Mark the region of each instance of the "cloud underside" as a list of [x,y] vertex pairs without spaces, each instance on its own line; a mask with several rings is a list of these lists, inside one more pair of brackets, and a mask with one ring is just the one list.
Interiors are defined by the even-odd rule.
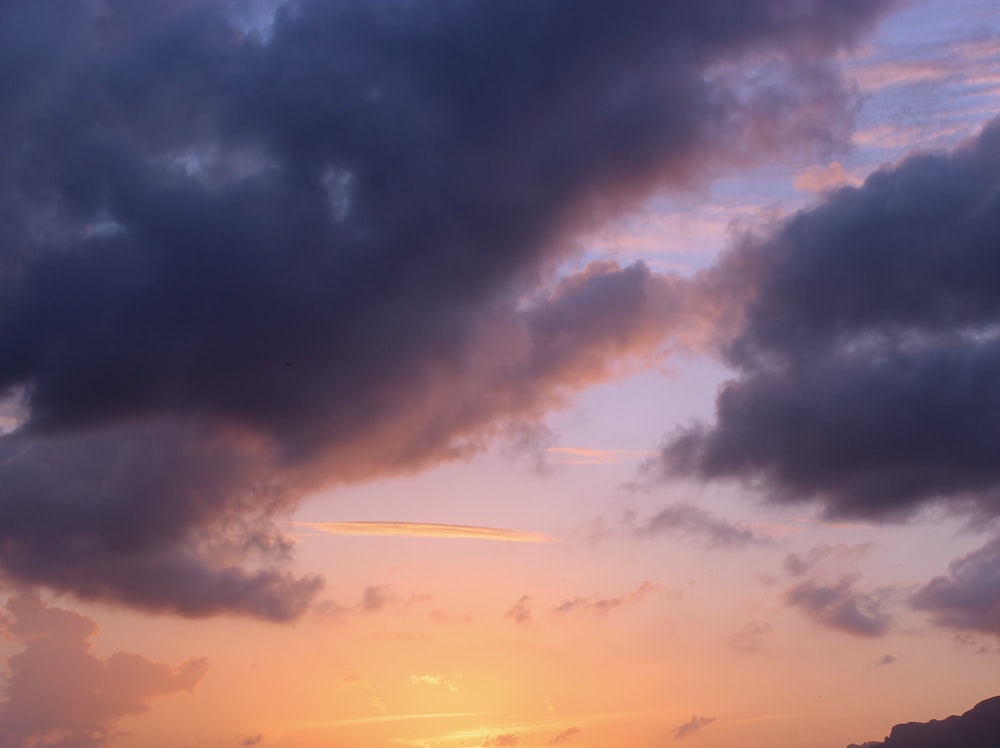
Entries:
[[574,2],[569,24],[565,4],[550,2],[301,2],[280,6],[266,35],[239,31],[218,1],[119,3],[11,0],[0,8],[0,69],[19,73],[0,79],[0,392],[24,400],[19,428],[0,437],[0,568],[10,576],[81,596],[188,615],[233,612],[284,621],[302,614],[322,584],[284,571],[290,547],[274,524],[320,486],[407,471],[473,454],[560,404],[576,390],[649,361],[665,347],[703,346],[707,330],[728,329],[743,283],[712,272],[689,282],[636,265],[597,263],[555,280],[555,267],[574,250],[573,237],[616,216],[659,187],[681,188],[764,159],[778,150],[827,148],[845,141],[850,95],[826,61],[858,39],[892,4],[867,0],[694,3]]
[[819,205],[783,221],[766,236],[744,240],[715,270],[742,278],[753,274],[755,291],[739,333],[727,346],[727,360],[737,373],[718,393],[715,421],[681,429],[668,437],[660,462],[666,474],[744,480],[774,502],[815,502],[827,516],[890,520],[908,517],[929,504],[942,503],[954,512],[985,519],[1000,516],[1000,401],[996,384],[1000,375],[1000,189],[1000,122],[994,122],[954,152],[918,155],[872,174],[861,186],[832,192]]
[[889,633],[891,620],[884,608],[884,592],[859,590],[857,586],[860,575],[847,575],[832,584],[809,579],[796,584],[785,595],[786,604],[799,609],[816,622],[833,629],[859,637],[879,637]]
[[1000,538],[995,538],[982,547],[952,562],[947,575],[936,577],[914,595],[910,603],[917,609],[930,613],[936,623],[956,630],[986,633],[1000,638]]

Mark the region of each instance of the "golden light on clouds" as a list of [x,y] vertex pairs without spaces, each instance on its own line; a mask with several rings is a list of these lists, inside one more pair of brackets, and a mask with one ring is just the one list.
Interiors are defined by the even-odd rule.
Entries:
[[355,522],[293,522],[294,526],[334,535],[386,536],[456,539],[470,539],[520,543],[542,543],[553,542],[556,538],[543,533],[483,526],[431,523],[376,521],[357,521]]

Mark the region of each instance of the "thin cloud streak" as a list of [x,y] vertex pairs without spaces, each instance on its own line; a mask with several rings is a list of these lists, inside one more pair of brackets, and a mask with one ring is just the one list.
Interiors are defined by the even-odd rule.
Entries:
[[553,456],[553,461],[559,464],[580,465],[596,465],[615,464],[623,462],[645,459],[658,453],[652,450],[632,450],[604,449],[569,447],[551,447],[545,450],[548,454]]
[[284,729],[304,729],[324,727],[342,726],[356,724],[401,722],[413,720],[446,719],[491,716],[490,712],[451,712],[447,713],[386,714],[338,720],[330,720],[300,723],[284,726]]
[[458,539],[472,539],[519,543],[544,543],[553,542],[557,539],[547,534],[492,527],[450,524],[402,522],[359,521],[357,522],[292,522],[294,526],[307,528],[322,533],[338,535],[382,536]]

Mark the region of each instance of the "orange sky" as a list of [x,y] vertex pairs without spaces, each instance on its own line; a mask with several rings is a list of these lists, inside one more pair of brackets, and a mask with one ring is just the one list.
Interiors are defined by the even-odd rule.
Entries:
[[[279,446],[234,427],[223,438],[245,439],[263,470],[304,453],[304,468],[285,472],[289,491],[309,494],[301,503],[275,496],[276,536],[232,539],[268,547],[297,576],[322,575],[326,584],[297,617],[183,607],[107,591],[114,586],[33,582],[12,563],[3,572],[0,648],[8,678],[0,734],[35,736],[20,748],[72,748],[81,734],[112,748],[186,748],[222,746],[384,748],[597,748],[834,748],[883,738],[893,724],[957,714],[1000,692],[999,633],[946,624],[912,603],[917,591],[990,542],[996,527],[934,506],[903,522],[825,518],[815,505],[773,502],[752,480],[704,483],[694,477],[660,480],[650,462],[677,430],[713,416],[717,391],[734,373],[701,346],[705,334],[649,299],[636,335],[555,371],[532,398],[507,390],[496,396],[540,429],[527,435],[510,432],[484,383],[523,366],[525,328],[479,341],[461,372],[435,360],[412,386],[425,396],[400,421],[376,422],[343,452],[308,449],[309,428]],[[695,180],[681,191],[669,183],[624,211],[595,205],[615,218],[579,222],[585,228],[565,241],[579,245],[546,271],[559,279],[537,293],[550,300],[593,275],[642,259],[652,271],[687,278],[710,265],[747,230],[821,201],[831,188],[857,184],[876,169],[917,150],[951,148],[976,133],[1000,103],[1000,10],[985,0],[931,0],[892,12],[858,47],[830,58],[859,98],[850,144],[830,158],[780,152],[762,164],[737,156],[722,179]],[[459,422],[450,451],[424,455],[406,439],[409,429],[432,443],[443,411]],[[187,540],[223,566],[239,554],[208,530]],[[0,432],[15,431],[26,415],[10,403],[0,414]],[[238,558],[250,570],[270,568],[265,551]],[[725,304],[698,317],[707,326],[724,325]],[[475,406],[484,408],[483,424],[460,421]],[[494,309],[482,313],[487,327],[507,319]],[[660,325],[683,328],[665,344]],[[272,489],[253,471],[253,490]],[[401,398],[389,382],[379,396]],[[357,454],[377,456],[348,469]]]

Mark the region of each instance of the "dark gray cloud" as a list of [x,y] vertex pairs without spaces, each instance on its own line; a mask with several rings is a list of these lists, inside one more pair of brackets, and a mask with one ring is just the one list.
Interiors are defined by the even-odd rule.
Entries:
[[952,562],[947,575],[936,577],[914,595],[910,602],[916,609],[929,612],[937,624],[962,631],[981,632],[1000,637],[1000,538],[995,538],[984,546]]
[[82,595],[195,616],[225,610],[281,620],[302,613],[319,584],[286,573],[287,546],[271,523],[320,485],[407,470],[471,454],[518,422],[532,423],[570,391],[612,374],[615,362],[662,340],[689,315],[715,314],[712,300],[642,266],[595,265],[554,285],[550,282],[575,233],[617,215],[656,187],[680,187],[789,149],[835,146],[847,133],[850,96],[825,60],[856,39],[893,4],[888,0],[714,0],[696,3],[514,1],[304,1],[282,4],[269,22],[266,2],[229,17],[229,3],[206,0],[9,0],[0,6],[0,393],[23,397],[26,419],[18,433],[0,437],[0,567],[18,578]]
[[205,675],[207,664],[204,659],[193,660],[175,667],[151,661],[135,653],[116,652],[105,658],[95,655],[91,641],[99,630],[93,620],[74,612],[49,606],[35,595],[23,594],[9,599],[5,606],[6,616],[0,619],[3,634],[24,647],[8,660],[0,712],[0,744],[7,746],[35,746],[39,748],[99,748],[116,736],[115,725],[120,718],[141,714],[149,710],[148,701],[156,697],[193,689]]
[[808,579],[793,586],[784,596],[787,604],[802,611],[816,622],[848,634],[864,637],[876,637],[886,635],[890,628],[891,619],[884,609],[884,595],[877,591],[867,593],[856,588],[861,575],[844,575],[836,583],[826,583]]
[[690,720],[675,727],[672,733],[676,740],[687,737],[707,726],[715,722],[715,717],[708,717],[693,715]]
[[726,547],[737,548],[771,543],[772,539],[768,536],[757,533],[749,526],[720,518],[701,508],[687,503],[678,502],[664,508],[652,516],[633,527],[632,533],[638,538],[646,538],[669,534],[698,537],[703,540],[711,547]]
[[1000,372],[1000,256],[995,249],[1000,238],[1000,121],[993,121],[977,137],[951,153],[917,155],[872,174],[861,187],[836,190],[815,207],[792,216],[764,237],[745,240],[714,272],[752,278],[756,288],[741,331],[729,345],[727,357],[739,374],[718,393],[715,422],[684,429],[668,438],[663,463],[668,473],[747,480],[776,502],[817,501],[827,516],[884,519],[905,517],[930,502],[944,500],[955,510],[989,516],[1000,515],[1000,464],[993,458],[1000,446],[1000,405],[994,385]]
[[887,653],[878,658],[878,659],[875,663],[875,667],[883,667],[892,664],[896,663],[898,659],[893,655]]

